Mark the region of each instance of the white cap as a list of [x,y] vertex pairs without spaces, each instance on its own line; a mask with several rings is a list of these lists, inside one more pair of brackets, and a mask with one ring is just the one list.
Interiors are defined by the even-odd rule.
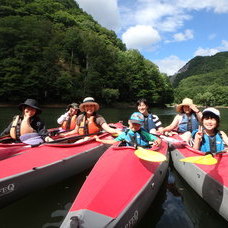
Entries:
[[204,109],[202,113],[204,116],[204,114],[210,112],[208,113],[213,113],[215,115],[220,118],[220,111],[212,107],[211,107]]

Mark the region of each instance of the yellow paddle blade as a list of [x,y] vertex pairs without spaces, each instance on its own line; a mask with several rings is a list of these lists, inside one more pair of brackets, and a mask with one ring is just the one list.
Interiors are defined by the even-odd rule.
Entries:
[[166,156],[158,152],[149,150],[147,149],[140,148],[134,151],[135,155],[141,159],[152,162],[161,162],[166,160]]
[[210,154],[203,156],[199,156],[189,157],[182,159],[179,160],[183,162],[193,163],[200,164],[209,165],[213,165],[217,163],[217,159],[216,159]]

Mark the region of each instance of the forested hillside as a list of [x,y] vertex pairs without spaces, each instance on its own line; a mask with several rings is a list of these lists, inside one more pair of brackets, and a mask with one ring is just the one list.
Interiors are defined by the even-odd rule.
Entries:
[[1,85],[0,90],[0,102],[20,102],[28,97],[37,99],[42,103],[57,103],[79,101],[86,96],[93,96],[99,101],[103,103],[109,103],[114,101],[127,102],[131,102],[143,97],[147,98],[152,104],[163,104],[172,102],[173,98],[173,90],[167,77],[160,73],[157,66],[143,57],[137,50],[126,50],[126,47],[113,31],[108,30],[101,26],[89,15],[82,11],[74,0],[0,0],[0,81]]
[[179,72],[176,76],[173,82],[175,89],[175,102],[179,102],[185,97],[189,97],[194,99],[195,103],[211,106],[222,105],[228,105],[228,52],[220,52],[213,56],[208,56],[204,57],[200,56],[196,57],[188,62]]

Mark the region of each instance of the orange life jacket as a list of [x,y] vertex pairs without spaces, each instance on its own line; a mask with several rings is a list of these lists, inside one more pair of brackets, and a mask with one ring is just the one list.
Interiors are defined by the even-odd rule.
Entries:
[[62,126],[61,124],[62,129],[67,130],[71,130],[75,129],[77,116],[75,115],[67,120],[63,121]]
[[19,115],[15,116],[14,118],[11,126],[10,133],[11,138],[16,139],[14,140],[19,139],[20,136],[28,133],[32,133],[36,131],[31,127],[32,126],[28,123],[22,123],[22,121],[23,121]]
[[87,120],[85,116],[84,116],[82,121],[79,126],[79,135],[89,134],[96,133],[100,132],[101,128],[98,126],[94,120],[95,118],[95,116],[92,116],[88,119]]

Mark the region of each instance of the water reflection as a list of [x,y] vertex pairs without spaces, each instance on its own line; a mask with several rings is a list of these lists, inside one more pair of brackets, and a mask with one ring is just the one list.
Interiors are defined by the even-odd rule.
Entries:
[[[171,166],[166,179],[155,200],[138,226],[138,228],[154,228],[174,227],[176,228],[183,227],[192,228],[190,227],[203,228],[218,227],[222,228],[228,227],[228,223],[201,199],[183,180]],[[5,228],[10,228],[14,227],[21,228],[44,228],[59,227],[69,208],[89,172],[88,171],[70,178],[60,183],[38,191],[0,210],[0,227]],[[106,118],[107,122],[116,122],[122,119],[126,125],[130,114],[136,110],[135,108],[125,108],[121,109],[107,108],[103,108],[98,112]],[[56,126],[56,118],[63,113],[64,108],[48,108],[43,111],[42,116],[48,128]],[[165,126],[170,124],[175,114],[175,108],[170,108],[164,109],[154,108],[153,112],[158,115]],[[0,108],[0,129],[3,129],[17,112],[17,108]],[[222,117],[221,128],[228,133],[228,109],[220,109]]]

